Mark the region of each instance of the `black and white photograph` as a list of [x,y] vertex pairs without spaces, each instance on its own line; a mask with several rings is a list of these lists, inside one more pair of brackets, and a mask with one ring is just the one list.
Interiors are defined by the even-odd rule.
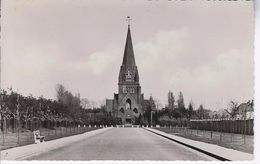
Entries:
[[1,0],[1,46],[0,115],[0,135],[1,161],[153,161],[253,161],[255,157],[255,93],[254,89],[255,21],[255,0],[80,0]]

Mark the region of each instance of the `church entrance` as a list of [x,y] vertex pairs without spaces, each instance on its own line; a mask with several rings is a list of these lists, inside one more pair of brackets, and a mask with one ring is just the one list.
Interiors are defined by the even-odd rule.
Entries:
[[128,114],[125,119],[125,124],[127,125],[128,124],[132,124],[131,116]]
[[131,118],[129,119],[130,118],[126,118],[126,122],[124,123],[129,124],[131,124]]

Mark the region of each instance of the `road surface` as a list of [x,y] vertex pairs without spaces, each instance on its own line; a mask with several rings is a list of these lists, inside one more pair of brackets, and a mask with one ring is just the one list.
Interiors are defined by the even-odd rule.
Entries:
[[85,139],[81,141],[75,142],[68,145],[28,159],[29,160],[213,160],[212,158],[183,146],[141,128],[113,128],[107,131]]

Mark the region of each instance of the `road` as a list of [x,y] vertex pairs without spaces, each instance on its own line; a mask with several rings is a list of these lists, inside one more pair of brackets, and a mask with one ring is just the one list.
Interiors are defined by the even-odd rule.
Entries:
[[144,129],[140,128],[113,128],[107,131],[85,139],[84,140],[75,142],[68,145],[28,159],[29,160],[213,160],[212,158],[200,153],[185,147],[174,142],[159,136]]

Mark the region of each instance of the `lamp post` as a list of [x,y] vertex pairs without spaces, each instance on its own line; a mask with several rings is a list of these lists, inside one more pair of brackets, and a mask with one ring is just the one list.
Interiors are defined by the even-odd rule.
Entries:
[[156,112],[152,111],[151,112],[151,127],[152,125],[152,114]]

